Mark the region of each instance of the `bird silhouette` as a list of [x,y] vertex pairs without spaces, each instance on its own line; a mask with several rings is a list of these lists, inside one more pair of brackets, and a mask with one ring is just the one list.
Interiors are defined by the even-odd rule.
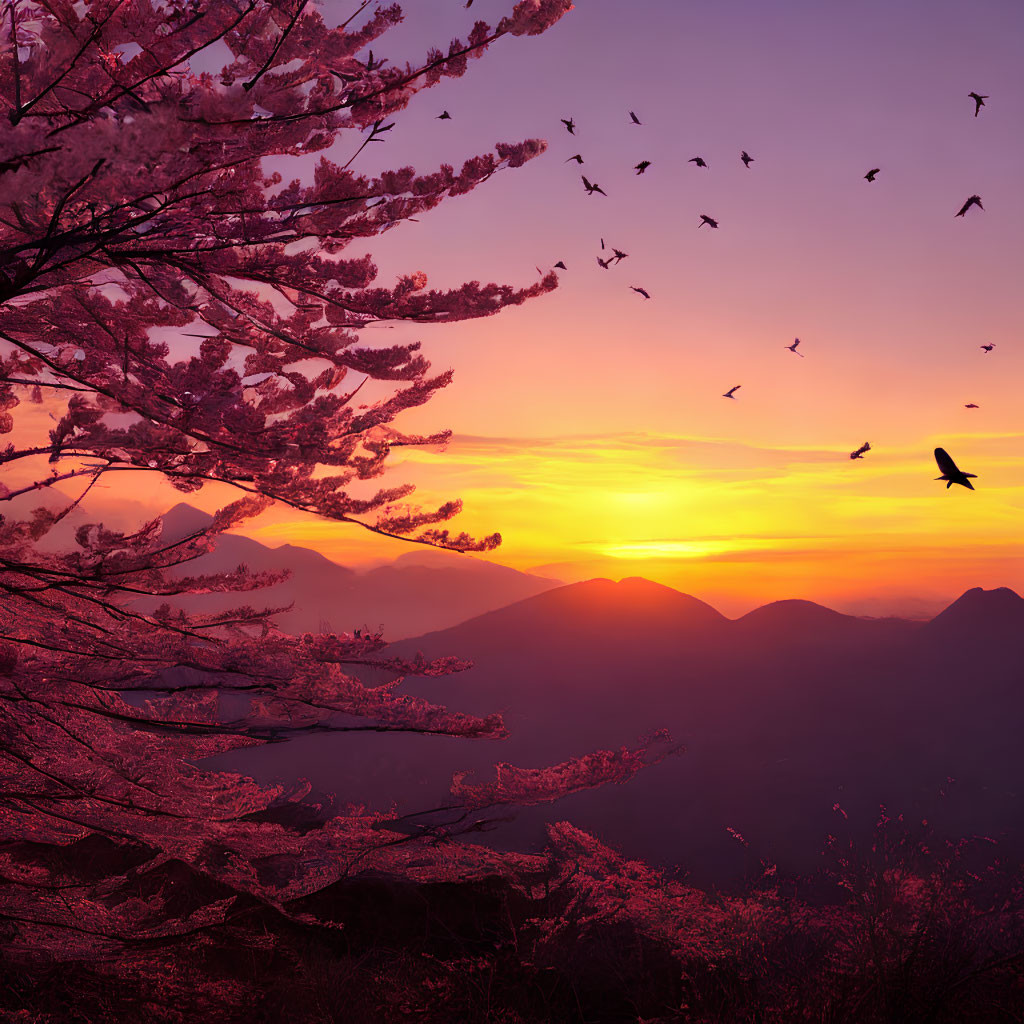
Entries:
[[693,162],[699,167],[703,167],[707,169],[708,165],[702,157],[699,156],[692,158],[686,162]]
[[554,264],[554,268],[558,268],[563,270],[567,270],[567,268],[563,261],[559,261]]
[[947,491],[955,482],[969,489],[974,489],[968,478],[976,478],[976,474],[962,472],[957,466],[954,461],[943,448],[939,447],[934,450],[934,457],[942,475],[933,479],[946,481]]
[[963,407],[970,409],[975,409],[980,408],[977,404],[973,403],[968,403]]
[[975,109],[974,116],[977,117],[981,107],[985,105],[984,100],[990,97],[977,94],[978,93],[972,91],[967,95],[975,101]]
[[719,226],[718,221],[706,215],[702,214],[700,216],[700,222],[697,229],[707,223],[711,228],[717,229]]
[[642,123],[634,112],[630,110],[629,115],[632,122],[637,125],[641,125]]
[[849,456],[851,460],[856,459],[862,459],[865,453],[871,450],[870,442],[864,442],[858,449],[853,452],[851,452]]
[[601,267],[605,269],[609,269],[611,264],[613,260],[613,256],[603,260],[599,257],[597,257],[597,261]]
[[961,208],[955,215],[957,217],[961,217],[974,205],[983,210],[983,208],[980,196],[975,194],[971,196],[966,200]]
[[581,165],[584,161],[580,153],[567,158],[564,162],[568,162],[575,161]]
[[800,339],[796,338],[792,344],[784,347],[788,350],[796,354],[802,358],[803,354],[797,351],[797,348],[800,344]]
[[630,286],[632,290],[642,295],[645,299],[649,299],[651,297],[649,293],[643,288],[634,286]]
[[872,182],[875,180],[875,176],[880,172],[880,168],[875,168],[870,170],[864,177],[868,182]]
[[985,344],[978,346],[987,353],[989,353],[994,349],[995,345],[991,343]]
[[732,399],[735,400],[735,393],[742,385],[738,385],[731,388],[725,393],[721,397]]
[[451,114],[446,110],[444,110],[441,115],[437,115],[436,119],[451,119]]
[[749,164],[753,162],[754,158],[750,157],[746,151],[742,151],[740,158],[746,167],[749,168]]
[[596,192],[606,196],[608,195],[601,189],[599,185],[590,182],[585,176],[581,176],[583,183],[588,195],[592,194]]
[[613,247],[613,258],[618,262],[623,259],[628,257],[628,254],[618,249]]
[[574,121],[572,118],[568,119],[561,119],[561,121],[565,126],[570,135],[574,135],[576,126]]
[[600,241],[600,246],[603,251],[605,248],[605,242],[603,238],[601,238]]
[[647,160],[642,160],[639,164],[635,165],[635,170],[638,175],[643,174],[646,170],[651,164],[651,161]]

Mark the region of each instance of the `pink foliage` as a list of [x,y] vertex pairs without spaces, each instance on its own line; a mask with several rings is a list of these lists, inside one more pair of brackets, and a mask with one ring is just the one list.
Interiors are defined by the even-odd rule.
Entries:
[[525,805],[555,800],[569,793],[609,783],[623,783],[630,779],[644,766],[657,763],[671,754],[679,753],[682,748],[672,745],[667,732],[658,732],[636,749],[623,747],[616,751],[597,751],[540,769],[525,769],[502,763],[496,765],[496,777],[492,782],[476,785],[465,783],[466,773],[457,773],[451,787],[452,795],[471,809],[503,804]]
[[[393,447],[440,444],[449,434],[402,434],[393,421],[450,383],[450,372],[433,373],[418,344],[371,346],[359,332],[380,319],[440,323],[490,315],[556,288],[554,274],[520,287],[474,281],[450,290],[429,289],[420,269],[382,285],[370,257],[344,255],[351,241],[376,235],[543,153],[544,142],[529,139],[423,175],[408,167],[369,178],[349,168],[364,144],[395,127],[384,120],[443,77],[457,77],[500,36],[542,33],[572,6],[565,0],[523,0],[494,29],[478,21],[467,38],[403,67],[362,53],[402,18],[398,6],[379,7],[361,23],[328,29],[314,7],[283,0],[12,1],[4,21],[0,87],[8,109],[0,121],[0,429],[14,438],[0,453],[0,591],[0,907],[10,957],[28,963],[107,955],[132,943],[201,936],[257,906],[288,922],[311,923],[295,902],[358,870],[437,879],[517,871],[518,858],[436,840],[486,827],[468,813],[500,803],[535,803],[606,782],[621,782],[666,752],[662,736],[638,749],[596,753],[547,769],[499,768],[499,781],[476,788],[457,781],[454,823],[424,833],[377,814],[310,804],[305,786],[288,791],[200,765],[203,757],[316,732],[399,731],[494,739],[505,734],[501,716],[464,714],[401,692],[406,675],[442,676],[468,667],[459,659],[389,659],[382,636],[290,636],[275,627],[272,608],[245,605],[207,616],[173,610],[180,594],[256,591],[283,578],[246,569],[182,575],[182,567],[213,550],[217,536],[276,503],[387,536],[463,551],[492,549],[499,535],[476,539],[443,527],[461,508],[456,500],[428,510],[409,505],[410,485],[354,489],[381,476]],[[241,492],[207,527],[174,539],[157,518],[128,533],[92,521],[75,529],[72,548],[55,551],[56,529],[100,481],[121,473],[159,473],[185,494],[215,483]],[[368,128],[345,166],[321,157],[310,184],[266,173],[264,161],[323,150]],[[67,852],[101,839],[119,868],[92,875]],[[184,869],[207,895],[187,910],[176,907],[167,878]],[[220,74],[194,73],[189,60],[218,43],[232,54]],[[52,427],[34,439],[20,413],[24,398],[51,411]],[[375,687],[359,681],[357,666],[385,671],[393,681]],[[46,491],[51,500],[26,513],[24,502]],[[308,828],[283,823],[301,805]],[[373,397],[358,401],[366,380],[378,382]],[[140,612],[139,599],[155,597],[156,611]]]
[[515,35],[530,34],[538,34],[549,28],[574,6],[568,0],[521,0],[516,6],[511,17],[503,20],[498,27]]
[[[0,298],[4,303],[4,362],[0,372],[0,432],[11,432],[20,391],[41,388],[67,402],[47,445],[7,451],[6,463],[44,454],[72,467],[41,483],[157,469],[185,493],[218,481],[365,529],[461,550],[486,550],[495,544],[434,528],[458,511],[454,503],[397,520],[373,518],[395,496],[393,487],[356,501],[345,488],[383,472],[390,440],[383,428],[403,410],[422,404],[450,381],[450,373],[434,374],[416,346],[361,346],[358,330],[380,319],[437,323],[491,315],[556,287],[553,274],[523,288],[471,282],[449,291],[426,290],[426,274],[414,271],[390,287],[375,284],[376,270],[369,258],[340,256],[353,239],[372,236],[476,188],[503,166],[517,167],[545,150],[540,140],[498,145],[496,152],[420,176],[411,167],[370,179],[322,157],[310,186],[264,176],[262,160],[315,151],[406,106],[414,94],[443,76],[457,76],[500,35],[542,30],[569,6],[522,4],[495,31],[478,22],[469,41],[433,53],[419,66],[363,62],[355,55],[401,18],[398,7],[380,9],[359,28],[327,29],[311,7],[296,16],[282,0],[262,0],[243,10],[218,1],[196,6],[135,1],[110,7],[62,8],[59,20],[43,6],[15,5],[18,52],[0,58],[0,80],[14,104],[0,124],[0,204],[11,213],[0,230]],[[222,40],[235,58],[218,77],[187,72],[187,57]],[[205,338],[188,353],[149,336],[154,325]],[[352,399],[367,378],[403,384],[360,409]],[[317,247],[289,254],[288,244],[313,238]],[[129,43],[142,48],[125,62],[117,49]],[[119,299],[98,286],[99,281],[118,285]]]

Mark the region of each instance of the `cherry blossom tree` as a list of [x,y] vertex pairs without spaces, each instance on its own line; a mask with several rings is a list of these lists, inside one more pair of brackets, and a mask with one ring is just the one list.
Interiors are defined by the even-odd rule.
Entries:
[[[10,439],[0,458],[0,933],[12,962],[22,965],[151,950],[174,940],[209,941],[219,927],[242,928],[256,911],[305,925],[315,921],[300,901],[347,874],[373,869],[422,879],[509,869],[510,858],[443,839],[489,827],[488,808],[544,800],[605,781],[620,782],[667,749],[663,738],[634,750],[593,754],[549,770],[502,769],[495,784],[454,782],[451,804],[432,816],[394,816],[309,803],[308,787],[272,788],[198,764],[209,755],[320,731],[405,731],[487,739],[504,735],[501,717],[466,715],[400,692],[406,675],[440,676],[466,667],[456,658],[404,661],[387,657],[380,637],[284,634],[269,609],[253,603],[205,617],[171,608],[181,594],[257,591],[280,577],[248,570],[189,575],[188,564],[211,550],[218,536],[275,503],[381,535],[466,552],[493,549],[499,535],[475,539],[444,526],[460,509],[456,500],[428,510],[408,505],[409,485],[359,489],[380,476],[394,447],[442,443],[449,434],[413,435],[394,426],[399,413],[424,403],[451,379],[433,372],[416,343],[373,347],[360,332],[378,321],[444,323],[491,315],[554,289],[553,273],[521,288],[473,281],[452,290],[431,290],[418,270],[384,286],[369,257],[345,257],[349,243],[385,232],[544,152],[539,139],[500,145],[491,153],[420,175],[410,166],[367,178],[352,166],[364,145],[384,139],[416,92],[462,73],[500,37],[542,33],[571,8],[570,0],[520,0],[494,28],[478,20],[465,38],[399,67],[369,49],[402,16],[398,6],[361,7],[334,29],[304,0],[11,0],[4,8],[0,137],[0,428]],[[123,474],[159,474],[185,494],[212,484],[240,492],[206,527],[175,539],[157,519],[125,532],[92,521],[76,528],[71,549],[52,543],[73,509],[80,518],[98,481],[134,479]],[[311,182],[287,181],[264,162],[345,148],[345,164],[321,156]],[[232,54],[220,74],[196,73],[191,65],[216,44]],[[389,669],[395,680],[372,688],[356,679],[356,667]],[[184,901],[173,884],[183,871],[193,882]],[[32,431],[47,410],[54,420],[42,437]],[[167,598],[151,615],[139,598]]]

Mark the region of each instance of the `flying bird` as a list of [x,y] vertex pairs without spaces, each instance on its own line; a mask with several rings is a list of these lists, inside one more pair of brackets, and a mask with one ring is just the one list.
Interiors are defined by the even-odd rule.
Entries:
[[450,114],[447,110],[445,110],[439,115],[434,119],[452,119]]
[[803,357],[803,354],[797,351],[797,348],[800,344],[800,339],[796,338],[792,344],[784,347],[788,350],[801,357]]
[[703,167],[707,169],[708,165],[702,157],[699,156],[692,158],[686,162],[693,162],[699,167]]
[[580,166],[584,162],[581,154],[577,154],[568,158],[562,162],[567,162],[576,161]]
[[574,121],[572,118],[568,119],[561,119],[561,121],[565,126],[568,132],[573,135],[575,134],[575,128],[576,126]]
[[980,196],[975,194],[969,197],[965,202],[961,208],[955,215],[957,217],[961,217],[974,205],[983,210],[983,208]]
[[872,182],[875,180],[875,176],[880,172],[880,168],[875,168],[870,170],[864,177],[868,182]]
[[719,226],[718,221],[706,215],[702,214],[700,216],[700,222],[697,229],[707,223],[711,228],[717,229]]
[[599,257],[597,257],[597,261],[601,267],[605,269],[609,269],[611,264],[613,260],[613,256],[603,260]]
[[934,450],[934,457],[942,475],[934,479],[946,481],[947,491],[955,482],[969,489],[974,489],[968,478],[976,478],[977,474],[965,473],[958,468],[953,460],[943,448],[939,447]]
[[643,174],[646,170],[651,164],[651,161],[647,160],[642,160],[639,164],[635,165],[635,170],[638,175]]
[[643,288],[634,286],[630,286],[632,290],[642,295],[645,299],[649,299],[650,297],[649,293]]
[[754,158],[750,157],[746,151],[742,151],[740,159],[748,169],[750,164],[752,163]]
[[871,450],[870,442],[864,442],[858,449],[853,452],[851,452],[849,456],[851,460],[856,459],[862,459],[865,453]]
[[607,194],[601,189],[599,185],[591,183],[585,176],[581,176],[588,195],[592,194],[596,192],[601,194],[607,197]]
[[614,259],[618,262],[625,258],[627,258],[628,254],[617,249],[613,247]]
[[738,385],[731,388],[725,393],[721,397],[732,399],[735,400],[735,396],[734,392],[738,390],[742,385]]
[[984,344],[979,347],[988,354],[994,349],[995,345],[990,343],[988,344]]
[[554,264],[554,267],[563,270],[567,270],[567,268],[563,261],[559,261]]
[[642,123],[634,112],[630,110],[629,115],[632,122],[637,125],[641,125]]
[[974,116],[977,117],[981,107],[985,105],[984,100],[990,97],[977,94],[978,93],[972,91],[967,95],[975,101],[975,109]]
[[602,250],[606,249],[605,248],[605,242],[603,238],[601,238],[600,241],[600,245]]
[[963,407],[970,409],[975,409],[980,408],[977,404],[973,403],[968,403]]

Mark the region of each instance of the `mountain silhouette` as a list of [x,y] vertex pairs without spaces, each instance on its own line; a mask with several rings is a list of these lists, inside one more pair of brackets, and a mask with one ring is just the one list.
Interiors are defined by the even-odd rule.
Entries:
[[[542,844],[544,820],[569,820],[633,856],[686,867],[699,882],[727,883],[771,858],[785,871],[815,868],[824,836],[859,827],[869,833],[881,804],[955,835],[1007,833],[1009,842],[1019,839],[1024,763],[1017,732],[1024,706],[1021,598],[1011,591],[970,591],[930,622],[849,617],[806,601],[778,601],[731,621],[698,599],[643,579],[595,580],[552,589],[445,629],[390,645],[395,654],[459,655],[475,661],[472,670],[443,680],[406,680],[404,689],[468,712],[502,711],[511,734],[501,742],[391,735],[346,737],[344,744],[319,738],[231,755],[231,763],[264,779],[304,776],[342,798],[409,812],[443,800],[453,770],[468,769],[485,779],[496,761],[536,767],[599,748],[617,748],[663,726],[686,746],[685,754],[644,770],[628,784],[580,793],[552,805],[526,809],[493,834],[495,843],[534,850]],[[726,830],[739,830],[751,844],[744,849]],[[987,639],[980,647],[969,639],[980,629]]]
[[162,537],[173,541],[206,528],[213,520],[213,516],[181,501],[162,516]]
[[977,587],[969,590],[931,620],[929,630],[938,633],[952,632],[978,637],[1009,630],[1024,630],[1024,599],[1009,588],[1003,587],[987,590]]
[[464,638],[475,646],[490,637],[499,645],[507,643],[508,635],[519,635],[524,640],[569,634],[600,632],[604,638],[627,645],[643,637],[658,637],[673,629],[689,630],[719,627],[729,621],[706,603],[661,584],[634,577],[615,582],[607,579],[597,579],[561,586],[469,620],[451,636],[453,640]]
[[755,647],[762,652],[802,651],[817,650],[849,651],[856,656],[856,650],[861,644],[876,645],[886,637],[903,635],[915,625],[898,618],[866,618],[840,613],[810,601],[800,600],[781,600],[759,607],[733,622],[733,642]]
[[[560,585],[558,581],[535,576],[469,556],[450,555],[424,564],[401,559],[363,572],[344,567],[309,549],[291,544],[270,547],[244,536],[230,533],[219,535],[214,551],[181,568],[181,575],[229,571],[242,562],[255,571],[289,570],[293,576],[283,583],[246,596],[253,604],[265,607],[293,606],[275,617],[282,629],[296,633],[321,630],[342,632],[365,626],[375,631],[382,626],[388,639],[398,639],[448,627],[486,609],[497,608]],[[208,525],[213,517],[181,502],[163,517],[163,535],[173,541]],[[238,594],[189,595],[177,601],[184,608],[198,612],[216,612],[240,604]],[[137,606],[146,609],[160,602],[140,601]]]
[[815,629],[832,626],[840,622],[855,623],[861,621],[856,617],[842,614],[810,601],[791,599],[773,602],[753,610],[736,621],[743,627],[762,630],[781,629]]

